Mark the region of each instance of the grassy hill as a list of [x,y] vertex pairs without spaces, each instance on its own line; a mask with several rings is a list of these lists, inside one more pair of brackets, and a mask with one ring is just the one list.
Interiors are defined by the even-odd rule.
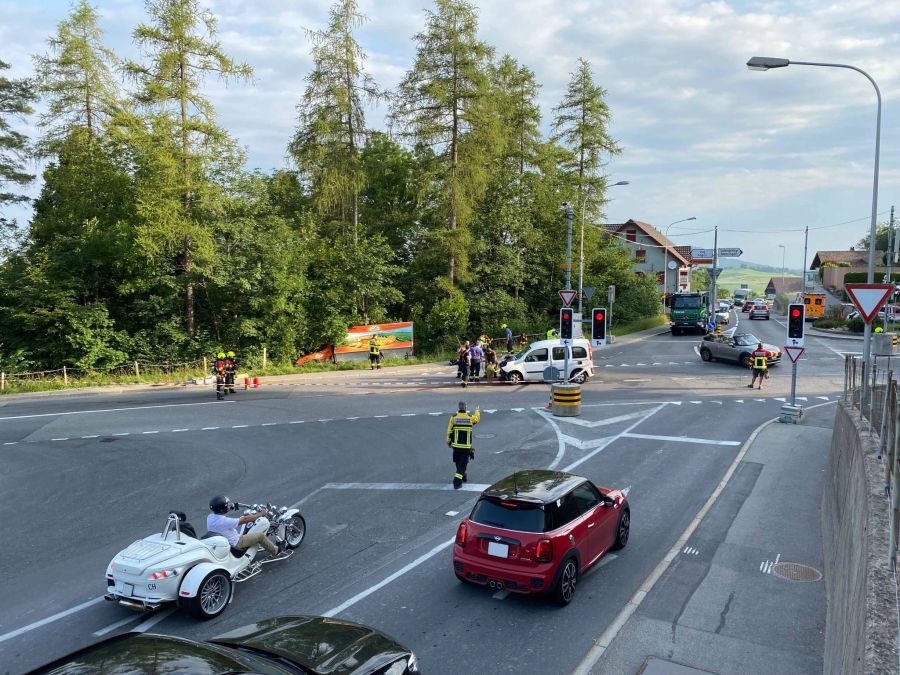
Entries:
[[[762,295],[769,281],[772,277],[780,277],[780,273],[765,272],[746,268],[735,268],[733,269],[723,269],[718,279],[717,286],[731,291],[741,287],[741,284],[748,284],[750,288],[755,294]],[[793,276],[786,273],[785,278]]]

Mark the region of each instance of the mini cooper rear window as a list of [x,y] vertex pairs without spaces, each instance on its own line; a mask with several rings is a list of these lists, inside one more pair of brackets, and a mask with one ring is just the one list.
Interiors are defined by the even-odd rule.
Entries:
[[476,504],[470,517],[473,522],[492,527],[527,532],[543,532],[545,523],[544,512],[540,505],[519,501],[502,501],[491,498],[482,498]]

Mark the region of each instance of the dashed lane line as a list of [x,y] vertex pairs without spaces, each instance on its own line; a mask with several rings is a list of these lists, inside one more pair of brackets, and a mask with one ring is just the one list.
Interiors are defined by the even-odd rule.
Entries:
[[[125,411],[179,407],[197,406],[204,405],[216,405],[223,402],[218,401],[212,402],[204,402],[177,404],[167,404],[118,408],[86,410],[82,411],[65,411],[49,413],[34,414],[10,416],[0,417],[0,421],[50,417],[103,413]],[[225,401],[225,403],[234,403],[234,401]]]

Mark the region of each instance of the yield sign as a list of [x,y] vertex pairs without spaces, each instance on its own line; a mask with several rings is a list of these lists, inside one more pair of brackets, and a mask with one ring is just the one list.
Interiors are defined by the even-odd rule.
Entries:
[[799,347],[785,346],[783,349],[788,356],[792,363],[796,363],[805,350],[805,347]]
[[845,288],[852,301],[858,309],[865,323],[870,323],[877,312],[894,290],[893,284],[847,284]]
[[559,290],[558,292],[563,302],[565,307],[570,307],[573,300],[577,295],[577,290]]

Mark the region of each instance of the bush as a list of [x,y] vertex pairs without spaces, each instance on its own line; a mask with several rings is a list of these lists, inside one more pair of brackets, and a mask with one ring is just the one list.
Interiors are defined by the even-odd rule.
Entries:
[[857,317],[852,319],[847,322],[847,329],[851,332],[859,333],[863,333],[865,325],[861,317]]
[[839,319],[829,318],[822,318],[824,319],[819,319],[812,322],[812,326],[816,328],[827,329],[831,329],[846,328],[847,324],[845,321]]
[[[844,275],[844,284],[853,283],[867,283],[867,272],[851,272]],[[891,274],[891,280],[895,282],[900,282],[900,273],[895,272]],[[875,277],[876,283],[880,283],[883,278],[884,274],[883,272],[876,272]]]
[[647,276],[641,277],[635,276],[633,280],[626,285],[619,287],[618,296],[615,301],[612,317],[615,326],[640,320],[645,318],[654,317],[662,314],[662,303],[659,295],[657,282],[655,277]]
[[844,267],[848,268],[853,266],[851,263],[847,261],[842,261],[837,264],[838,267]]

